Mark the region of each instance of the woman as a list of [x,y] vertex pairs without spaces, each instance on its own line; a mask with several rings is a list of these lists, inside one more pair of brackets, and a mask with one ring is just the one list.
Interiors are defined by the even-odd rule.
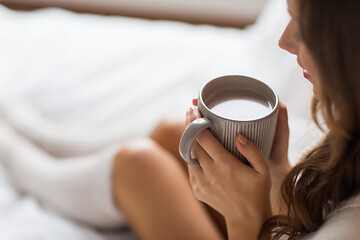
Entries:
[[[201,168],[188,165],[189,185],[183,163],[177,162],[177,144],[183,128],[169,123],[160,125],[154,132],[151,140],[130,144],[119,151],[115,162],[113,184],[117,204],[130,224],[142,239],[221,239],[225,237],[232,239],[268,239],[271,232],[276,240],[283,236],[292,239],[354,239],[359,236],[360,210],[360,158],[360,95],[358,91],[360,87],[360,21],[359,17],[360,3],[354,0],[335,1],[331,0],[287,0],[291,19],[279,42],[280,47],[297,56],[298,63],[304,70],[304,77],[313,84],[314,97],[312,108],[313,118],[320,128],[317,113],[321,113],[326,126],[324,139],[295,166],[291,169],[287,156],[289,135],[286,108],[281,107],[271,158],[266,160],[256,145],[239,135],[236,142],[238,150],[247,158],[251,166],[246,166],[225,150],[209,131],[204,131],[199,137],[193,147],[193,154],[200,164]],[[187,112],[187,124],[200,116],[195,107]],[[205,204],[201,205],[192,195]],[[225,219],[225,226],[221,217]]]
[[[360,165],[359,161],[360,145],[360,67],[360,23],[359,18],[360,2],[356,0],[287,0],[291,19],[279,42],[280,47],[297,56],[298,63],[304,70],[304,76],[313,84],[314,96],[312,111],[316,123],[319,112],[326,124],[325,138],[295,166],[291,169],[287,156],[289,133],[286,107],[281,105],[271,156],[266,160],[256,145],[239,135],[236,140],[237,148],[250,162],[251,166],[245,165],[224,149],[209,131],[204,131],[198,138],[192,149],[202,168],[187,165],[178,154],[179,139],[184,129],[184,124],[172,119],[161,122],[148,139],[133,141],[121,146],[119,151],[117,145],[103,152],[93,155],[86,161],[80,157],[64,162],[36,150],[32,145],[18,138],[15,132],[0,124],[2,161],[22,190],[35,196],[44,204],[69,217],[99,228],[119,226],[123,222],[119,211],[141,239],[247,239],[269,239],[270,232],[275,240],[280,238],[316,240],[325,239],[356,239],[360,234]],[[186,124],[200,116],[196,108],[191,108],[187,114]],[[108,186],[110,172],[112,172],[112,187]],[[113,152],[117,152],[114,163]]]

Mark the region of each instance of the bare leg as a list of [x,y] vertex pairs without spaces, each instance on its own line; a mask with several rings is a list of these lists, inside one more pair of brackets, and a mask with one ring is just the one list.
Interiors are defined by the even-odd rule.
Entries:
[[187,164],[181,157],[179,153],[179,147],[180,139],[185,129],[185,119],[173,116],[162,119],[155,128],[149,137],[152,139],[176,157],[187,172]]
[[[168,117],[162,120],[156,127],[152,133],[150,137],[168,151],[173,154],[180,163],[187,174],[187,164],[181,157],[179,153],[179,145],[180,139],[185,129],[185,119],[177,117]],[[226,231],[226,225],[223,216],[216,211],[207,205],[205,203],[204,205],[218,226],[224,237],[227,235]]]
[[201,203],[194,198],[187,177],[181,165],[177,159],[160,145],[154,141],[146,139],[134,141],[122,147],[116,158],[114,167],[113,182],[115,197],[117,203],[123,214],[133,229],[141,239],[171,239],[175,240],[192,239],[221,239],[222,237],[214,223]]

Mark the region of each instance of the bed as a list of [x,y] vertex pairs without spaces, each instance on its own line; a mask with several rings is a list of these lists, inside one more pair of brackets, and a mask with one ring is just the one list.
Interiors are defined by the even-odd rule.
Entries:
[[[311,85],[302,78],[302,70],[297,65],[295,57],[278,48],[277,42],[289,19],[286,9],[286,2],[282,0],[270,0],[254,24],[244,29],[217,27],[209,25],[193,25],[174,21],[137,19],[128,17],[121,17],[80,14],[55,8],[51,8],[29,12],[12,11],[0,5],[0,121],[2,126],[14,130],[20,137],[32,142],[39,149],[60,159],[91,154],[113,143],[120,143],[136,137],[146,137],[159,120],[168,115],[183,116],[202,84],[218,76],[236,74],[252,76],[266,82],[275,89],[281,100],[288,106],[290,130],[290,158],[293,164],[300,158],[304,150],[318,139],[319,133],[310,120]],[[64,217],[14,186],[5,168],[0,165],[0,235],[2,239],[125,239],[137,239],[129,228],[99,230]],[[0,151],[0,159],[6,156]],[[0,139],[0,144],[7,139]]]

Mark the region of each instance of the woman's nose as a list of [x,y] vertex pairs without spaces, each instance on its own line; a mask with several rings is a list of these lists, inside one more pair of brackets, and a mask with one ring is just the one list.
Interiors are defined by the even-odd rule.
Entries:
[[292,31],[290,24],[286,27],[286,28],[278,42],[280,48],[281,48],[287,51],[292,54],[296,55],[298,51],[297,43],[293,36]]

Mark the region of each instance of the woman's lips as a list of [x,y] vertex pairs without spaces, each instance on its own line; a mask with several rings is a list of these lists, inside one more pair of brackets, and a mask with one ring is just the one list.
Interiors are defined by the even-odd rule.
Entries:
[[311,77],[311,75],[304,69],[303,68],[303,73],[304,77],[310,81]]
[[298,56],[297,60],[298,64],[303,70],[303,74],[304,78],[305,78],[311,82],[312,83],[314,82],[311,80],[311,76],[305,69],[302,65],[300,60]]

